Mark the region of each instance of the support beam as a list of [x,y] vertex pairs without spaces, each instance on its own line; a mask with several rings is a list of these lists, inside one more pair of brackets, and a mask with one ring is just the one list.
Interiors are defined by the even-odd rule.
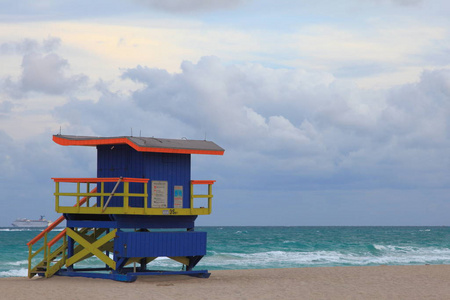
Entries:
[[82,236],[77,232],[67,227],[67,235],[82,246],[85,248],[74,255],[68,258],[66,264],[68,267],[79,261],[81,259],[88,254],[91,253],[95,256],[101,260],[110,267],[115,270],[116,268],[116,262],[106,255],[99,248],[104,245],[114,238],[118,229],[115,229],[101,238],[92,243],[88,241]]

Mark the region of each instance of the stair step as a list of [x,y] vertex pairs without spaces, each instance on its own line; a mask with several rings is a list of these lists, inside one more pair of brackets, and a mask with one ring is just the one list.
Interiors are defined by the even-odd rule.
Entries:
[[37,271],[29,273],[33,276],[36,275],[45,274],[45,271]]
[[[63,234],[58,234],[58,240],[55,242],[58,242],[53,249],[53,251],[50,250],[51,246],[47,244],[43,247],[33,253],[30,246],[28,256],[30,261],[29,268],[29,276],[30,278],[36,275],[43,276],[51,276],[60,269],[64,265],[66,258],[65,252],[67,248],[67,243],[65,239],[61,245],[61,241],[59,239],[63,238],[65,233]],[[48,227],[41,233],[32,240],[32,246],[45,235],[45,242],[47,239],[47,233],[51,231],[54,228]],[[45,249],[44,254],[44,258],[38,263],[33,266],[31,265],[31,261],[41,250]],[[53,223],[55,225],[59,224],[65,219],[62,215],[58,220]],[[36,262],[39,259],[35,258]],[[86,229],[87,232],[90,229]]]

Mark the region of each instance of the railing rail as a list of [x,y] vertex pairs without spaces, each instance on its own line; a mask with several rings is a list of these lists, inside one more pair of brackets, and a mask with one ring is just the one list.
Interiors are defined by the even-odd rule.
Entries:
[[[111,200],[112,196],[123,197],[123,202],[122,213],[127,213],[129,206],[129,197],[135,197],[142,198],[144,203],[144,207],[146,207],[148,202],[147,186],[149,179],[139,178],[114,177],[112,178],[52,178],[55,182],[55,207],[57,212],[78,213],[94,213],[99,214],[104,213],[108,214],[113,213],[115,209],[108,208],[105,204],[105,197]],[[98,197],[100,199],[100,203],[94,209],[94,206],[90,206],[89,201],[86,203],[86,207],[81,207],[82,204],[78,201],[80,197]],[[76,197],[78,203],[73,207],[60,205],[60,196],[69,196]],[[76,192],[67,193],[60,191],[60,183],[76,183]],[[129,193],[129,183],[139,183],[144,184],[144,193]],[[105,192],[105,183],[112,183],[115,182],[116,184],[114,191]],[[88,192],[91,184],[100,184],[100,193],[98,190],[94,193]],[[123,192],[118,193],[114,192],[117,188],[119,183],[123,183]],[[81,192],[81,184],[86,184],[86,192]]]
[[116,190],[117,190],[118,187],[123,178],[124,177],[120,177],[113,189],[109,197],[106,202],[106,203],[102,208],[102,212],[104,212],[110,201],[114,195]]
[[[212,209],[212,200],[213,196],[212,191],[212,185],[217,181],[213,180],[191,180],[191,189],[190,206],[191,210],[194,210],[194,199],[197,198],[207,198],[208,200],[208,204],[207,208],[208,214],[210,214]],[[194,194],[194,185],[208,185],[208,194]]]
[[[216,180],[191,180],[189,197],[190,203],[190,207],[169,207],[163,208],[150,207],[149,202],[148,185],[149,179],[139,178],[113,177],[115,178],[52,178],[55,182],[55,203],[56,211],[60,213],[91,214],[122,214],[145,215],[205,215],[211,213],[212,201],[213,196],[212,191],[212,186]],[[76,199],[76,205],[72,206],[61,205],[60,201],[60,197],[71,197]],[[97,201],[98,205],[95,207],[88,202],[84,205],[78,199],[82,197],[97,197]],[[144,185],[142,193],[130,192],[130,183],[138,183]],[[206,194],[194,194],[194,185],[208,185]],[[194,200],[198,198],[207,198],[207,205],[200,207],[194,207]],[[76,192],[74,185],[70,188],[72,192],[61,191],[60,183],[69,183],[76,184]],[[96,184],[99,190],[95,192],[83,192],[85,184],[88,189],[91,184]],[[108,202],[113,199],[112,197],[117,197],[113,206]],[[105,190],[105,182],[110,183]],[[120,184],[119,192],[116,191]],[[130,198],[133,202],[129,204]],[[111,183],[116,183],[114,187]]]

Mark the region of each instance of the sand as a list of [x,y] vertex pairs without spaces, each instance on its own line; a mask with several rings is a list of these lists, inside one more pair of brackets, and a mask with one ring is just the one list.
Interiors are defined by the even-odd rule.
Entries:
[[157,299],[161,300],[172,299],[450,299],[450,265],[423,265],[421,266],[390,266],[305,268],[213,271],[209,279],[204,279],[185,276],[163,276],[141,277],[132,283],[116,282],[111,280],[67,277],[37,278],[31,279],[20,277],[0,278],[0,299],[59,299],[80,299],[84,300],[99,299]]

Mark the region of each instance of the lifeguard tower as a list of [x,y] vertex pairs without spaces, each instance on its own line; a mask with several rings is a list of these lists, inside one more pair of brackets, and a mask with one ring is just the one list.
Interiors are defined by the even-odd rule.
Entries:
[[[64,215],[27,244],[29,248],[28,277],[38,275],[48,277],[55,275],[103,278],[124,281],[134,281],[140,275],[182,274],[207,278],[210,275],[207,270],[193,270],[206,253],[206,232],[195,231],[195,221],[198,215],[206,215],[211,213],[212,191],[213,180],[191,180],[191,154],[223,155],[224,150],[213,142],[203,140],[169,139],[125,136],[117,137],[95,137],[60,135],[53,135],[53,141],[63,146],[95,146],[97,150],[97,178],[52,178],[55,183],[55,210]],[[179,271],[152,270],[149,264],[158,257],[167,257],[180,263],[184,267]],[[66,228],[50,240],[48,233],[66,219]],[[98,258],[104,267],[86,267],[86,259]],[[194,189],[201,189],[201,194],[194,193]]]

